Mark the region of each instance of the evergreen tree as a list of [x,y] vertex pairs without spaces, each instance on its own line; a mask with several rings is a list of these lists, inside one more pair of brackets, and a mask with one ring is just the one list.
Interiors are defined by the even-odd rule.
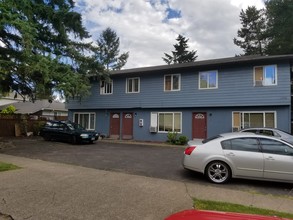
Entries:
[[238,46],[243,49],[244,53],[243,55],[264,55],[264,51],[266,44],[265,29],[266,31],[266,20],[264,14],[264,10],[262,9],[258,10],[255,6],[250,6],[252,7],[248,7],[244,12],[243,8],[240,13],[240,19],[242,26],[243,27],[239,30],[237,36],[241,39],[234,38],[234,44]]
[[106,28],[102,33],[97,41],[98,45],[98,52],[97,50],[96,58],[100,64],[101,63],[108,70],[118,70],[122,68],[126,63],[129,56],[129,53],[127,52],[120,55],[119,54],[120,50],[119,49],[120,44],[119,37],[118,38],[116,32],[109,28]]
[[187,39],[181,35],[177,35],[179,36],[175,39],[179,42],[177,44],[173,45],[175,49],[175,51],[172,51],[172,55],[170,55],[166,53],[163,54],[166,56],[161,58],[168,64],[168,65],[177,63],[181,63],[194,62],[197,58],[198,56],[196,55],[197,51],[191,50],[193,51],[188,51],[188,46],[187,44],[189,39]]
[[51,97],[54,91],[59,91],[67,97],[83,96],[88,94],[89,88],[88,80],[85,75],[89,73],[99,74],[102,70],[101,66],[91,56],[84,56],[84,51],[93,52],[94,48],[89,44],[82,43],[82,40],[90,36],[82,25],[81,15],[73,10],[74,6],[73,0],[1,0],[0,3],[0,92],[6,92],[10,90],[14,90],[23,97],[28,97],[33,101],[37,98]]
[[270,0],[265,2],[267,18],[268,22],[267,34],[269,38],[269,43],[266,49],[267,53],[271,55],[278,54],[293,54],[293,0]]

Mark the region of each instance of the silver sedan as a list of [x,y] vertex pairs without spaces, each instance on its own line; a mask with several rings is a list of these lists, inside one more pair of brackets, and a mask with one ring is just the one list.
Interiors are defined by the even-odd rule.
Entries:
[[281,139],[290,143],[293,144],[293,136],[290,134],[284,131],[274,128],[247,128],[239,131],[242,132],[250,132],[254,133],[268,136],[272,136],[276,138]]
[[189,141],[188,146],[185,150],[182,163],[184,168],[203,173],[212,183],[225,183],[231,178],[241,178],[286,182],[293,182],[293,145],[279,139],[256,134],[243,132],[243,133],[234,132],[222,134],[203,141]]

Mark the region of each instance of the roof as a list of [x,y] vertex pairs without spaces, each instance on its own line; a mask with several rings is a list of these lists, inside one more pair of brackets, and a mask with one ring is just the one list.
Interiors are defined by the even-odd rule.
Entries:
[[[61,111],[65,112],[68,111],[65,107],[65,103],[58,102],[54,101],[51,103],[47,100],[36,100],[34,103],[26,101],[27,102],[19,101],[10,105],[12,105],[17,109],[16,113],[25,114],[32,114],[42,110]],[[6,106],[0,106],[0,109],[3,109],[7,107],[9,105],[4,105]]]
[[151,67],[147,67],[128,69],[115,71],[111,72],[111,75],[115,75],[128,74],[137,73],[158,72],[166,72],[171,70],[174,71],[186,70],[190,69],[199,68],[205,68],[205,67],[209,68],[223,66],[231,66],[239,64],[246,64],[260,62],[275,61],[286,60],[293,61],[293,54],[290,54],[286,55],[263,56],[254,55],[256,56],[244,56],[224,58],[207,60],[176,64],[166,65],[155,66]]

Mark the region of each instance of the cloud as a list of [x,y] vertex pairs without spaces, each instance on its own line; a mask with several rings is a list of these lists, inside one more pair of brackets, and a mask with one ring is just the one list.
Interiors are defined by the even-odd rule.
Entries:
[[239,15],[241,8],[245,8],[249,5],[255,5],[260,8],[263,4],[261,0],[256,1],[242,0],[179,0],[115,0],[76,0],[77,9],[82,15],[85,26],[92,36],[93,40],[97,40],[102,31],[109,27],[115,31],[120,39],[120,51],[123,52],[129,51],[130,56],[125,68],[141,67],[146,66],[161,65],[165,64],[162,58],[165,53],[169,53],[174,49],[173,45],[178,42],[175,40],[179,33],[189,39],[188,44],[190,50],[197,50],[198,60],[201,60],[233,56],[241,52],[239,48],[233,44],[233,38],[237,35],[237,31],[240,26]]

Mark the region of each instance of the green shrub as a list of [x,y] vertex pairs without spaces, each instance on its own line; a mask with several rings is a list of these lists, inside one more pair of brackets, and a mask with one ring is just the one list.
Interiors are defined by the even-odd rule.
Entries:
[[187,137],[183,135],[179,136],[179,139],[178,137],[178,133],[176,132],[168,132],[167,139],[168,139],[167,142],[172,144],[181,145],[186,145],[188,141],[188,138]]
[[40,129],[47,123],[44,121],[37,121],[33,124],[32,128],[33,130],[33,134],[35,135],[39,135]]
[[179,137],[178,141],[180,145],[186,145],[188,141],[188,138],[185,136],[183,135]]
[[16,108],[12,105],[10,105],[8,106],[1,111],[0,113],[4,114],[8,114],[11,115],[9,114],[14,114],[16,110]]
[[178,136],[177,132],[168,132],[167,137],[168,138],[167,142],[172,144],[176,144],[177,138],[177,134]]

